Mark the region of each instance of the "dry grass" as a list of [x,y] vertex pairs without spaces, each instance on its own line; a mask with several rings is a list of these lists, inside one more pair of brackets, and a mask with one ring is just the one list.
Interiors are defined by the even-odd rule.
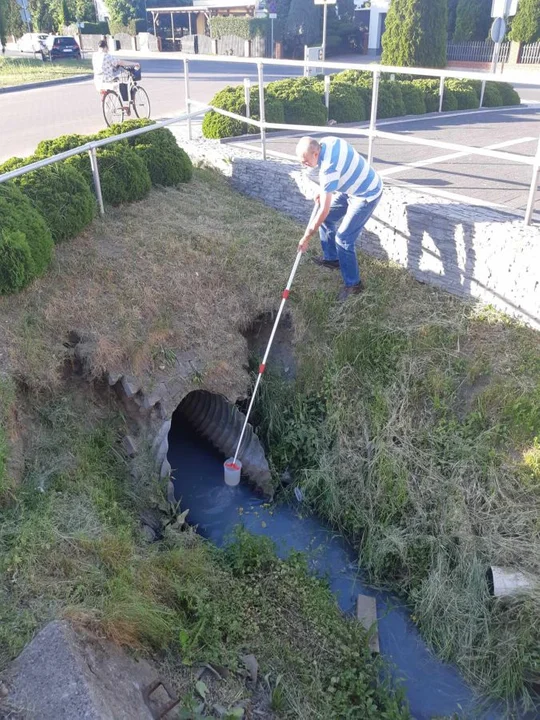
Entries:
[[51,271],[20,295],[0,298],[0,331],[4,339],[0,362],[6,370],[34,388],[55,387],[61,378],[64,363],[71,353],[65,346],[73,330],[82,339],[88,371],[98,377],[105,369],[143,376],[149,388],[173,372],[166,361],[191,350],[197,354],[192,368],[198,382],[233,397],[246,389],[247,377],[241,363],[247,361],[246,343],[240,332],[258,313],[278,305],[281,290],[294,256],[299,227],[278,214],[231,191],[225,181],[209,172],[198,171],[192,183],[177,190],[153,191],[147,201],[111,210],[72,243],[58,247]]

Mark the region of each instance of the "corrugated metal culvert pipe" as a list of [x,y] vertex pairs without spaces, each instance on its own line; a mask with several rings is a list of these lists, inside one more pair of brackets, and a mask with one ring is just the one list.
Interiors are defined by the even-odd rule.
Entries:
[[[227,457],[234,455],[245,417],[243,413],[223,396],[204,390],[196,390],[188,394],[182,401],[177,410],[178,414],[193,427],[195,431],[207,440],[217,449]],[[242,463],[243,471],[252,482],[267,496],[272,496],[273,490],[270,471],[262,446],[251,425],[248,424],[238,456]]]

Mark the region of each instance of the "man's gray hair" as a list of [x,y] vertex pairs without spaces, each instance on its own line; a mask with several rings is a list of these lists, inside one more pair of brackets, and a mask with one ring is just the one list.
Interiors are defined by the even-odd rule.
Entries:
[[297,145],[296,150],[296,156],[301,157],[308,153],[315,152],[320,150],[320,143],[314,138],[307,136],[303,136],[300,140]]

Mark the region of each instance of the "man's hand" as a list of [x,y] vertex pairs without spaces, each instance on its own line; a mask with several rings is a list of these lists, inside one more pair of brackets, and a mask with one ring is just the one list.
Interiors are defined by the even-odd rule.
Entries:
[[309,242],[313,234],[308,231],[306,231],[306,232],[300,241],[298,247],[298,252],[304,252],[308,249]]

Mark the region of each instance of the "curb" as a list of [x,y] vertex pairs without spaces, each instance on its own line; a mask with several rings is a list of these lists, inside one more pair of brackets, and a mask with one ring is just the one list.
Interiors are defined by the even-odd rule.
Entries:
[[4,94],[17,92],[21,92],[27,90],[64,84],[69,84],[81,82],[85,80],[91,80],[93,76],[92,73],[81,75],[77,75],[72,77],[56,79],[47,81],[29,83],[15,86],[11,86],[0,88],[0,94]]

